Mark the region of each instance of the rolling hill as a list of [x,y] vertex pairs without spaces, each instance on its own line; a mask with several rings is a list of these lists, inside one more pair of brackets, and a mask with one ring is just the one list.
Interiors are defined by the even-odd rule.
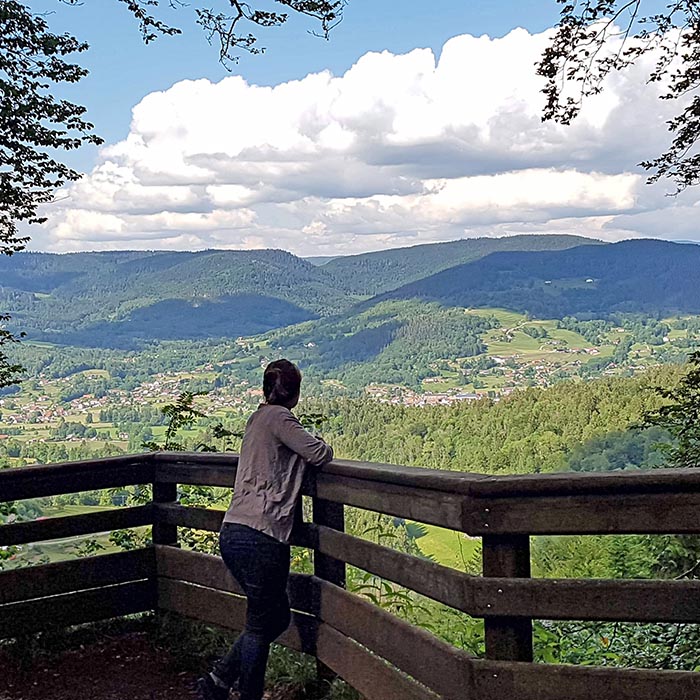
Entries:
[[380,290],[391,290],[419,277],[424,277],[465,260],[474,260],[497,250],[524,250],[559,249],[592,241],[578,237],[546,235],[493,239],[469,239],[334,259],[321,266],[280,250],[171,252],[167,251],[120,251],[68,254],[26,253],[0,258],[0,309],[12,312],[14,327],[26,331],[31,339],[86,346],[137,347],[147,340],[225,337],[251,335],[317,318],[342,314]]
[[650,315],[700,312],[700,247],[649,239],[625,241],[604,246],[589,245],[557,251],[494,253],[474,262],[458,265],[374,298],[369,304],[375,304],[386,300],[415,299],[462,307],[498,307],[526,313],[543,318],[561,318],[565,316],[600,317],[613,313],[642,313]]
[[465,239],[443,243],[427,244],[343,257],[333,259],[323,265],[323,270],[333,277],[337,285],[351,293],[361,295],[377,295],[430,276],[452,267],[481,259],[495,252],[512,251],[526,251],[561,250],[583,245],[604,245],[602,241],[570,235],[519,235],[506,237]]
[[[300,362],[318,380],[334,378],[350,386],[362,386],[374,380],[418,387],[426,376],[472,374],[483,354],[511,354],[516,346],[543,355],[594,345],[612,326],[629,324],[631,315],[656,318],[673,315],[700,314],[700,247],[655,240],[633,240],[604,245],[594,242],[566,248],[585,239],[570,237],[520,237],[512,246],[531,244],[531,250],[501,250],[448,268],[372,297],[351,274],[357,255],[346,261],[347,284],[337,277],[343,258],[316,266],[281,250],[138,253],[134,252],[84,253],[71,255],[21,254],[0,261],[0,309],[11,311],[17,328],[27,331],[29,339],[74,346],[137,349],[153,341],[220,339],[254,336],[249,344],[251,366],[259,368],[260,354],[286,355]],[[504,242],[500,239],[477,239],[366,255],[377,277],[369,286],[391,286],[407,275],[417,274],[419,258],[425,258],[427,271],[464,255],[474,256]],[[631,350],[632,339],[618,350],[611,339],[599,343],[600,365]],[[654,342],[670,332],[667,326],[654,322]],[[558,250],[540,250],[549,240]],[[585,319],[606,319],[589,327]],[[640,343],[646,342],[641,331],[634,331]],[[382,261],[392,261],[381,276]],[[517,321],[508,326],[510,313]],[[548,320],[546,327],[535,320]]]
[[260,250],[253,251],[151,252],[82,253],[65,255],[26,253],[0,259],[0,307],[12,313],[14,323],[35,339],[83,345],[134,345],[143,340],[248,335],[336,312],[345,308],[355,300],[329,282],[327,275],[317,267],[285,251]]

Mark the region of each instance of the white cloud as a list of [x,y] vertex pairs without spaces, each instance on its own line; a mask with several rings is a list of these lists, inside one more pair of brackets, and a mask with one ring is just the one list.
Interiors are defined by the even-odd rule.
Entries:
[[569,128],[541,121],[543,83],[533,68],[548,41],[548,34],[531,35],[520,28],[501,38],[458,36],[446,43],[438,61],[430,50],[420,48],[400,57],[386,52],[365,54],[343,77],[324,72],[273,87],[252,86],[236,75],[213,84],[206,80],[182,81],[166,91],[149,94],[134,108],[130,133],[125,140],[102,149],[99,165],[47,211],[50,221],[34,240],[34,248],[56,251],[117,248],[281,247],[302,255],[343,253],[466,236],[531,232],[569,232],[611,239],[644,235],[693,238],[699,197],[667,198],[661,186],[648,187],[635,163],[662,152],[668,139],[663,123],[677,106],[657,99],[659,86],[646,84],[644,65],[610,78],[603,93],[586,102],[580,118]]

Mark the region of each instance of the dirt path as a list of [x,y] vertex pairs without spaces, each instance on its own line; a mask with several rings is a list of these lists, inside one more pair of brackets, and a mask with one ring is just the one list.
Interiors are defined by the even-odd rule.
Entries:
[[[0,647],[0,700],[195,700],[197,696],[195,685],[198,674],[193,671],[182,671],[168,650],[155,645],[152,636],[141,630],[99,634],[84,639],[84,643],[62,651],[36,653],[22,663],[16,650]],[[308,700],[309,695],[296,684],[284,684],[265,694],[265,700]],[[229,700],[238,700],[238,693],[232,692]]]
[[86,647],[65,651],[55,655],[39,655],[27,668],[20,668],[17,659],[6,652],[0,651],[0,700],[191,700],[197,697],[194,687],[196,676],[192,673],[176,671],[168,652],[155,648],[145,633],[129,633],[112,638],[108,637]]

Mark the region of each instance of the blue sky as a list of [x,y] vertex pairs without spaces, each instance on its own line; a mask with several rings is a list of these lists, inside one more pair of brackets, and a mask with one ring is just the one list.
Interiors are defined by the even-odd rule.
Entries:
[[[309,18],[291,17],[285,27],[258,32],[260,44],[266,47],[266,53],[256,56],[242,55],[240,62],[228,71],[219,63],[216,48],[208,43],[204,31],[195,24],[191,8],[170,9],[164,0],[162,16],[184,31],[181,35],[161,38],[147,46],[141,41],[137,24],[124,5],[114,0],[84,0],[81,5],[67,6],[56,0],[32,0],[31,5],[36,13],[45,13],[52,29],[57,32],[69,31],[90,45],[90,50],[79,59],[90,71],[89,77],[64,92],[70,98],[86,106],[99,134],[110,143],[125,137],[128,133],[132,107],[150,92],[166,89],[182,79],[207,78],[214,82],[232,74],[239,74],[252,84],[274,85],[327,69],[337,75],[342,74],[366,52],[387,50],[399,55],[418,47],[430,47],[437,55],[448,38],[464,33],[501,37],[517,26],[535,32],[542,31],[556,22],[559,8],[553,0],[490,0],[486,1],[450,0],[350,0],[343,22],[335,28],[328,42],[309,33],[317,27]],[[96,150],[86,148],[68,156],[79,168],[88,169],[94,161]]]
[[535,66],[547,45],[560,8],[554,0],[523,1],[391,0],[349,0],[344,20],[326,42],[308,33],[316,27],[309,19],[295,17],[283,28],[259,32],[264,55],[244,55],[230,74],[219,63],[216,48],[209,45],[187,6],[173,12],[163,0],[163,14],[185,32],[143,46],[134,20],[118,0],[87,0],[73,8],[54,0],[32,0],[32,9],[47,12],[53,31],[70,31],[92,46],[80,59],[92,74],[61,94],[85,105],[106,145],[69,154],[69,162],[87,175],[65,189],[47,209],[48,223],[31,231],[33,249],[59,251],[125,249],[282,248],[300,255],[339,255],[466,237],[543,233],[568,233],[609,240],[639,237],[699,240],[700,188],[691,188],[679,197],[668,197],[670,183],[649,186],[638,163],[661,153],[669,143],[665,124],[679,106],[657,98],[664,86],[646,84],[653,57],[607,81],[603,93],[587,101],[580,117],[569,128],[541,121],[543,80],[535,75]]

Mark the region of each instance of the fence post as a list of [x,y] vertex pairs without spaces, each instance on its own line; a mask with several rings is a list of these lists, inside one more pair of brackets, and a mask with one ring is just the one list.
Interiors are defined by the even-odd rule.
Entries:
[[[314,496],[312,500],[312,518],[314,524],[326,526],[342,532],[345,530],[344,507],[342,503],[331,502]],[[314,550],[314,576],[344,588],[346,587],[346,563]],[[328,687],[336,678],[336,674],[328,667],[317,659],[316,663],[319,697],[325,696]]]
[[153,484],[154,521],[152,529],[152,540],[154,544],[161,545],[166,545],[178,547],[178,539],[177,526],[160,521],[157,504],[177,503],[177,483],[172,483],[162,482],[155,480]]
[[[524,661],[529,662],[533,660],[532,620],[527,618],[494,616],[485,618],[485,636],[486,658],[496,660]],[[531,574],[530,563],[530,550],[529,535],[484,535],[483,540],[483,577],[504,577],[529,578]]]
[[[344,504],[331,502],[314,496],[312,500],[313,508],[313,523],[332,528],[341,532],[345,531],[344,512]],[[314,556],[314,574],[318,577],[344,588],[346,584],[346,563],[315,551]]]

